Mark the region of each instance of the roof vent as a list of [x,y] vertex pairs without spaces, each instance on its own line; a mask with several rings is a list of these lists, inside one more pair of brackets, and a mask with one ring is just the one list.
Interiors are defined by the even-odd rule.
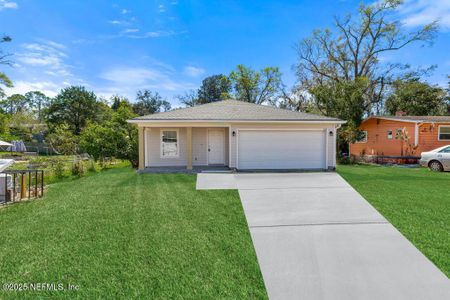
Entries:
[[395,116],[400,116],[398,117],[405,116],[408,114],[404,111],[396,111]]

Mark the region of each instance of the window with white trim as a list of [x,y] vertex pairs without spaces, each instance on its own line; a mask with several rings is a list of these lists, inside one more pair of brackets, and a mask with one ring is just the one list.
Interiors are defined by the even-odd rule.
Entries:
[[366,131],[361,131],[361,133],[359,137],[357,138],[356,142],[359,143],[366,143],[367,141],[368,136],[368,132]]
[[178,133],[178,130],[161,130],[161,157],[166,158],[174,157],[178,157],[179,155]]
[[439,129],[438,138],[440,141],[445,141],[449,140],[450,142],[450,126],[446,126],[442,125],[438,127],[440,128]]
[[392,130],[388,130],[387,133],[387,139],[392,139],[393,137],[393,131]]

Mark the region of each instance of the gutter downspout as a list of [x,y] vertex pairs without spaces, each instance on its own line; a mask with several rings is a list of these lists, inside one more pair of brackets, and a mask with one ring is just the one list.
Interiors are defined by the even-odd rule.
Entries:
[[416,122],[418,123],[415,123],[415,137],[414,146],[417,147],[419,143],[419,130],[420,126],[424,123],[420,122]]

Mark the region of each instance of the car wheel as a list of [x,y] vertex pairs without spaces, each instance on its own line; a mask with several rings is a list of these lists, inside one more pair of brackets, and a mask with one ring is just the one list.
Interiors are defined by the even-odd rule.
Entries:
[[443,167],[441,163],[438,161],[432,161],[431,163],[430,161],[429,168],[433,171],[439,172],[443,171]]

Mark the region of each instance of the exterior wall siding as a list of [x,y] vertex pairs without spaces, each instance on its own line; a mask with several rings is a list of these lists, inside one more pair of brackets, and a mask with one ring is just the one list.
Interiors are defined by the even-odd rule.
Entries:
[[[420,124],[419,129],[419,137],[417,147],[415,145],[415,123],[397,121],[372,118],[361,124],[360,129],[368,132],[367,142],[363,143],[354,143],[350,144],[350,154],[356,156],[361,156],[365,155],[374,156],[420,156],[421,152],[428,151],[445,145],[450,144],[450,141],[438,141],[438,127],[445,124],[441,123],[428,123]],[[409,142],[403,142],[395,138],[397,129],[401,129],[405,128],[409,138]],[[387,136],[388,130],[392,130],[393,134],[393,138],[388,140]]]
[[[192,127],[192,144],[193,166],[204,166],[208,164],[207,151],[207,135],[208,129],[213,129],[222,128],[225,132],[225,164],[232,168],[236,168],[238,131],[244,129],[315,129],[324,131],[324,139],[327,139],[326,150],[327,148],[326,158],[329,169],[336,167],[336,126],[327,124],[272,124],[250,123],[235,123],[233,124],[228,124],[229,127],[223,127],[227,125],[221,125],[222,127]],[[187,166],[187,131],[185,127],[146,127],[145,132],[145,167]],[[179,157],[175,158],[162,158],[160,152],[161,148],[160,139],[161,129],[177,129],[179,133]],[[333,136],[328,135],[331,130],[333,132]],[[233,131],[237,134],[232,136]]]
[[450,126],[450,124],[438,123],[424,123],[419,128],[419,151],[422,152],[433,150],[433,149],[447,145],[450,145],[450,141],[439,141],[439,126],[445,125],[446,126]]
[[[145,166],[148,167],[175,166],[187,166],[187,159],[186,155],[187,151],[187,132],[186,128],[180,127],[152,127],[150,128],[146,128],[145,132],[146,136],[146,145],[145,149],[146,161]],[[192,127],[192,153],[193,157],[192,162],[193,166],[203,166],[207,165],[207,135],[208,127]],[[179,133],[179,157],[175,158],[161,158],[161,144],[160,135],[162,129],[177,129]],[[226,149],[225,154],[225,163],[228,164],[228,159],[229,155],[228,148],[228,138],[229,140],[228,128],[224,128],[225,134],[225,145]]]
[[147,138],[146,144],[145,153],[147,157],[146,163],[146,167],[173,166],[187,166],[187,160],[186,155],[187,151],[186,138],[186,128],[169,128],[172,129],[178,129],[179,135],[178,139],[179,147],[179,157],[167,158],[161,158],[161,145],[160,140],[161,130],[162,128],[158,127],[156,128],[148,128],[145,130]]

